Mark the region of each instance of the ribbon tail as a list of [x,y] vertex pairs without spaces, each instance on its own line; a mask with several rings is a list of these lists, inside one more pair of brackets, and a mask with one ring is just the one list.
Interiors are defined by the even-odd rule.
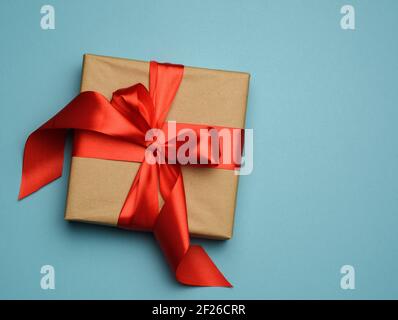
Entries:
[[155,223],[159,211],[158,192],[158,173],[156,165],[151,165],[146,162],[143,162],[140,167],[136,175],[132,186],[128,194],[118,219],[118,226],[124,228],[135,230],[150,231]]
[[67,131],[66,129],[54,130],[50,133],[46,132],[50,129],[39,129],[31,134],[27,140],[25,145],[23,163],[22,176],[20,190],[18,198],[19,200],[27,196],[60,177],[62,175],[64,152],[64,148]]
[[[203,286],[232,287],[200,245],[198,246],[191,246],[189,236],[185,195],[181,169],[177,166],[166,165],[160,167],[163,172],[161,182],[165,183],[166,177],[169,177],[169,182],[171,186],[170,191],[165,198],[165,203],[160,212],[154,228],[154,233],[157,240],[169,263],[173,269],[177,280],[184,285]],[[175,174],[173,178],[172,170]]]
[[[62,175],[65,142],[68,129],[86,130],[100,133],[122,139],[134,143],[137,141],[142,141],[143,133],[128,119],[110,104],[105,97],[98,93],[88,91],[80,94],[74,99],[57,114],[30,135],[25,144],[21,185],[18,199],[21,199],[29,195]],[[138,86],[134,86],[129,89],[132,91],[137,90]]]
[[176,272],[176,279],[181,283],[185,285],[196,286],[227,287],[232,287],[232,286],[218,269],[202,247],[195,245],[191,245],[178,266]]

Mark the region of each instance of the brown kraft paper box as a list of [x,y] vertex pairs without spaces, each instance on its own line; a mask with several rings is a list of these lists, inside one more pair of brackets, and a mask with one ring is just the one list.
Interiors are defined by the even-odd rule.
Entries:
[[[183,123],[204,124],[238,128],[244,128],[248,89],[250,75],[248,73],[224,71],[190,67],[185,67],[183,80],[170,109],[167,119]],[[77,157],[72,157],[65,219],[84,222],[117,226],[118,218],[124,202],[140,163]],[[192,166],[182,166],[187,206],[189,230],[191,236],[216,239],[230,239],[232,236],[237,189],[239,176],[232,170],[205,168],[196,168]],[[149,77],[149,62],[85,54],[83,63],[81,91],[98,91],[109,99],[115,90],[140,83],[148,87]]]

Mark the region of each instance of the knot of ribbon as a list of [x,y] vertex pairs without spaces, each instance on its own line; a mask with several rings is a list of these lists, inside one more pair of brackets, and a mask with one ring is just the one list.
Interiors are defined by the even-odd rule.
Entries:
[[[65,142],[68,129],[73,129],[109,138],[116,143],[110,147],[113,160],[133,160],[141,163],[127,196],[119,216],[118,227],[134,230],[152,231],[167,259],[179,282],[186,285],[203,286],[218,286],[231,287],[231,285],[221,273],[201,246],[190,244],[184,186],[180,163],[150,163],[144,160],[146,149],[152,144],[156,146],[157,141],[147,142],[146,133],[152,129],[165,129],[168,112],[182,80],[184,69],[183,65],[162,64],[151,61],[149,73],[149,92],[142,83],[115,91],[110,102],[98,92],[90,91],[82,92],[58,113],[30,135],[25,144],[21,184],[19,198],[24,198],[62,175]],[[117,143],[133,146],[134,155],[121,154]],[[209,128],[203,125],[177,124],[183,128],[188,128],[197,132],[202,128]],[[100,158],[109,158],[109,151],[106,157],[101,157],[101,150],[87,148],[83,153],[93,153]],[[163,143],[165,147],[176,147],[176,135]],[[159,193],[164,201],[163,205],[159,207]],[[198,157],[208,157],[198,150]],[[79,146],[83,150],[85,146]]]

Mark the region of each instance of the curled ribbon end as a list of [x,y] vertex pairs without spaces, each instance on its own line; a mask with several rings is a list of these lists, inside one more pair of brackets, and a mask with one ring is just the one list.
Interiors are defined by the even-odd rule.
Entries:
[[19,201],[28,196],[29,194],[30,193],[26,191],[24,187],[23,189],[23,184],[21,184],[20,190],[18,196],[18,201]]
[[18,201],[19,201],[27,197],[40,189],[51,182],[61,177],[61,174],[53,174],[52,172],[52,176],[46,177],[45,177],[37,182],[29,175],[28,174],[25,178],[27,179],[22,179],[20,189],[18,196]]
[[19,191],[18,199],[16,200],[20,201],[25,198],[27,197],[35,191],[30,192],[25,190],[21,188],[20,193]]
[[181,261],[176,271],[176,277],[179,282],[185,285],[196,286],[219,287],[227,287],[232,288],[232,285],[218,269],[207,254],[202,247],[196,245],[190,246],[187,252]]

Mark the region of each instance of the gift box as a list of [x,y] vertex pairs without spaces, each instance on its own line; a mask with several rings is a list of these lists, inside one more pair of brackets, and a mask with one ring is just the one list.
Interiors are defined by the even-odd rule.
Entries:
[[[214,70],[185,66],[182,81],[165,120],[179,123],[198,124],[244,129],[249,80],[249,73]],[[68,220],[117,226],[120,213],[127,195],[140,166],[141,162],[113,160],[72,156],[65,219]],[[231,239],[233,230],[235,206],[239,175],[235,174],[234,170],[216,168],[200,168],[193,166],[181,166],[183,177],[188,218],[189,232],[191,236],[216,239]],[[97,91],[109,99],[115,90],[128,87],[139,82],[148,88],[149,74],[149,62],[85,54],[83,63],[81,91]],[[82,146],[96,138],[91,132],[75,130],[74,139],[74,149],[77,145]]]
[[23,199],[61,176],[63,171],[64,151],[67,134],[72,129],[74,133],[73,152],[65,219],[116,226],[124,229],[152,232],[179,282],[186,285],[232,287],[231,283],[227,280],[201,246],[191,244],[189,235],[219,239],[230,239],[232,232],[238,177],[235,173],[241,162],[242,142],[249,77],[246,73],[202,69],[167,63],[147,62],[86,55],[84,61],[81,92],[55,115],[30,134],[25,144],[19,199]]

